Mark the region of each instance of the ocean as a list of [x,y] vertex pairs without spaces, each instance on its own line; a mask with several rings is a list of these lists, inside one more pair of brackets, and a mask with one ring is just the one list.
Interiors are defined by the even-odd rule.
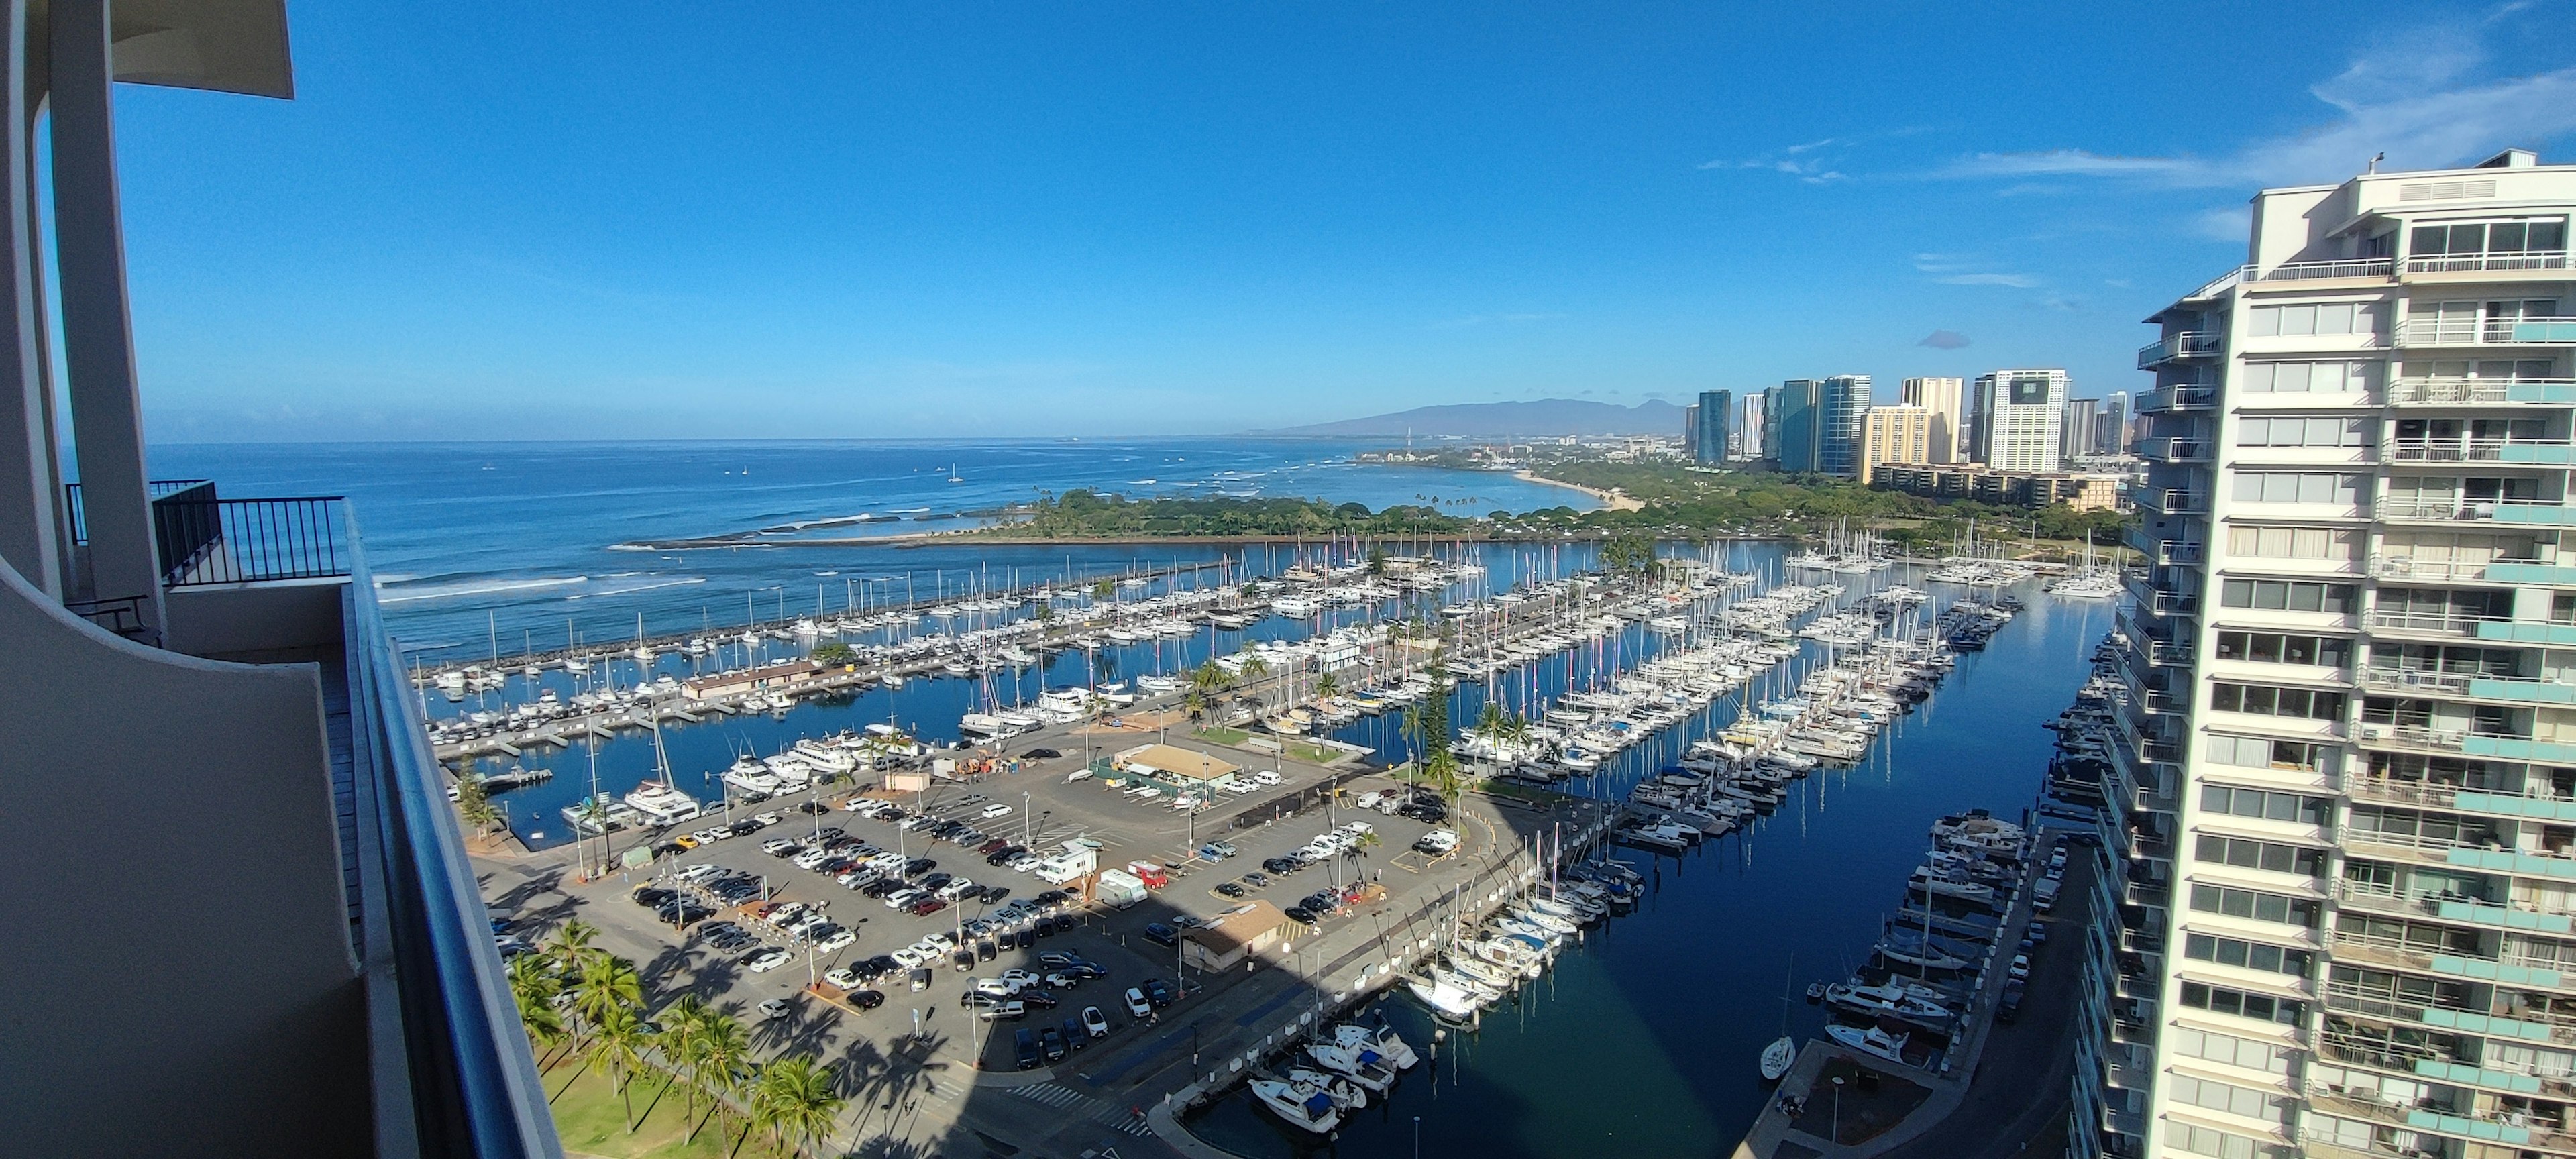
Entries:
[[[1354,454],[1384,442],[1243,438],[1162,438],[1117,440],[1010,441],[508,442],[452,444],[174,444],[150,448],[154,478],[214,478],[225,497],[344,495],[349,498],[390,626],[408,654],[428,664],[635,636],[638,615],[655,635],[809,614],[817,608],[1019,584],[1065,575],[1080,579],[1218,558],[1220,549],[1197,545],[1094,546],[816,545],[813,538],[872,538],[973,525],[958,515],[1079,488],[1146,496],[1306,497],[1380,507],[1421,502],[1458,515],[1597,505],[1581,492],[1498,473],[1353,463]],[[638,543],[763,530],[753,544],[679,551],[637,549]],[[1252,564],[1285,563],[1287,550],[1251,549]]]

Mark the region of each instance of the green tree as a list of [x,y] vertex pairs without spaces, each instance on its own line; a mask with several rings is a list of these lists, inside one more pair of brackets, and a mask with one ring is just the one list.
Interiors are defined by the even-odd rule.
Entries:
[[712,1011],[697,995],[687,993],[662,1011],[660,1018],[662,1029],[659,1039],[666,1058],[674,1069],[688,1071],[682,1078],[686,1095],[689,1121],[696,1122],[695,1103],[702,1087],[699,1071],[706,1023]]
[[[748,1031],[736,1017],[711,1009],[705,1016],[695,1036],[693,1047],[697,1059],[691,1064],[692,1078],[711,1100],[718,1116],[729,1121],[733,1116],[733,1105],[729,1098],[742,1091],[742,1078],[752,1050]],[[691,1135],[692,1140],[697,1128],[693,1125]]]
[[1445,746],[1430,753],[1422,763],[1424,779],[1450,810],[1450,826],[1454,832],[1459,829],[1456,806],[1464,788],[1462,768],[1456,757]]
[[812,660],[827,667],[839,667],[855,663],[858,659],[858,654],[852,646],[840,641],[829,641],[817,645],[810,654]]
[[806,1056],[785,1056],[763,1066],[752,1092],[753,1110],[783,1150],[790,1141],[806,1148],[818,1143],[831,1131],[846,1100],[838,1094],[832,1072]]
[[1051,604],[1041,602],[1036,607],[1033,613],[1033,618],[1041,623],[1051,622],[1055,614]]
[[641,1006],[641,981],[635,967],[623,960],[599,952],[586,961],[573,988],[573,1009],[590,1033],[595,1035],[611,1016],[620,1011],[631,1012]]
[[577,918],[565,922],[543,948],[544,957],[559,977],[577,976],[585,964],[599,952],[593,945],[598,931],[595,926]]
[[1387,554],[1382,545],[1372,543],[1367,556],[1367,573],[1372,576],[1384,576],[1387,564]]
[[614,1088],[624,1104],[626,1131],[631,1134],[635,1127],[629,1079],[646,1065],[646,1052],[652,1044],[653,1037],[635,1008],[618,1006],[608,1010],[593,1025],[595,1055],[608,1071]]
[[1334,673],[1328,671],[1321,674],[1314,683],[1314,694],[1320,698],[1330,698],[1337,695],[1341,690],[1340,682]]
[[1090,593],[1094,599],[1107,600],[1113,597],[1117,588],[1113,580],[1105,578],[1098,580],[1091,586]]
[[1189,718],[1193,720],[1204,720],[1209,706],[1209,698],[1207,693],[1197,686],[1193,685],[1186,690],[1182,699],[1182,704]]
[[560,990],[559,981],[540,956],[531,954],[512,959],[508,975],[517,1012],[532,1043],[544,1054],[550,1054],[567,1039],[567,1030],[561,1012],[553,1003]]
[[469,771],[460,776],[457,785],[458,796],[457,801],[460,818],[475,829],[476,836],[480,837],[501,820],[500,812],[490,800],[483,778],[480,774]]

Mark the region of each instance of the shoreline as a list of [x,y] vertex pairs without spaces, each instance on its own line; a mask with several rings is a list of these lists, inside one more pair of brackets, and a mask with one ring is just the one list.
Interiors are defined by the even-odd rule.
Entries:
[[1538,475],[1528,468],[1521,468],[1514,471],[1514,478],[1521,481],[1560,487],[1575,490],[1588,496],[1603,504],[1604,509],[1615,512],[1644,510],[1644,502],[1615,489],[1607,491]]

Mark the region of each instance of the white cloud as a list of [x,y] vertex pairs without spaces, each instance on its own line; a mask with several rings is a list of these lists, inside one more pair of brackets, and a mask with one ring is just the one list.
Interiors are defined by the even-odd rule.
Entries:
[[2197,236],[2224,242],[2242,242],[2250,236],[2250,206],[2232,206],[2214,208],[2202,211],[2191,219],[2189,232]]
[[2043,279],[2032,275],[2009,273],[1966,273],[1935,277],[1933,281],[1944,284],[1974,286],[1999,286],[2024,289],[2035,288],[2045,284]]

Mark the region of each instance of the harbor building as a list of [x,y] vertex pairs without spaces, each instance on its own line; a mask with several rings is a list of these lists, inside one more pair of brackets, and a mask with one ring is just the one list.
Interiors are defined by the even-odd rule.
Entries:
[[1872,408],[1865,416],[1858,479],[1863,484],[1871,483],[1875,470],[1889,464],[1921,465],[1929,463],[1932,420],[1932,412],[1920,405],[1899,405]]
[[1819,394],[1819,414],[1816,470],[1825,474],[1855,478],[1861,474],[1865,416],[1871,408],[1872,378],[1868,375],[1836,375],[1823,379]]
[[1903,404],[1923,407],[1931,413],[1930,456],[1925,461],[1936,465],[1960,462],[1965,453],[1963,419],[1964,379],[1957,377],[1925,376],[1902,379],[1900,400]]
[[1731,440],[1734,414],[1733,393],[1727,390],[1702,391],[1696,405],[1692,406],[1693,462],[1704,465],[1719,465],[1727,461]]
[[2062,429],[2069,379],[2063,369],[1999,370],[1977,377],[1971,392],[1970,460],[1997,470],[2051,472],[2061,470]]
[[114,124],[119,82],[283,99],[295,93],[284,7],[276,0],[118,1],[55,0],[5,7],[5,227],[0,227],[7,403],[0,412],[0,642],[0,820],[11,833],[12,952],[0,964],[0,1038],[10,1062],[0,1104],[12,1154],[559,1157],[553,1120],[401,661],[382,624],[353,514],[339,498],[250,499],[212,481],[148,478]]
[[2340,184],[2266,190],[2254,197],[2248,259],[2148,318],[2160,333],[2136,358],[2156,386],[2138,399],[2146,467],[2120,670],[2128,698],[2109,798],[2126,806],[2110,850],[2119,874],[2111,972],[2087,977],[2073,1149],[2117,1156],[2431,1156],[2448,1159],[2576,1155],[2576,558],[2566,553],[2576,438],[2576,289],[2566,250],[2576,171],[2515,149],[2465,170],[2362,174]]

